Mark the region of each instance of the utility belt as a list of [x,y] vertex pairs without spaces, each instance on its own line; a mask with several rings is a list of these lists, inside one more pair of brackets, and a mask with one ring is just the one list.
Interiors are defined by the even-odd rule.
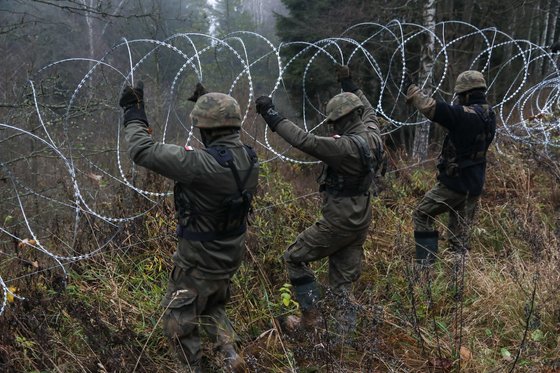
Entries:
[[486,158],[481,158],[479,159],[466,159],[459,161],[450,161],[445,159],[441,160],[437,167],[439,171],[449,177],[456,177],[460,176],[462,169],[468,168],[477,165],[486,163]]
[[369,173],[362,177],[346,177],[339,175],[328,177],[326,181],[320,185],[319,190],[321,192],[325,192],[331,195],[339,197],[350,197],[368,194],[373,178],[373,173]]
[[178,224],[177,226],[176,233],[178,237],[193,241],[208,241],[221,240],[229,238],[240,235],[246,232],[247,226],[246,224],[242,224],[242,225],[235,229],[230,231],[212,232],[197,232],[188,230],[186,226]]

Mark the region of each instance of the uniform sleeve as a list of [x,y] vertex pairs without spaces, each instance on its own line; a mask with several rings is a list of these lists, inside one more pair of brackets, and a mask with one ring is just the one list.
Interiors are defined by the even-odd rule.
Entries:
[[410,103],[429,119],[444,127],[449,130],[454,130],[462,123],[464,123],[465,111],[464,106],[460,105],[450,105],[444,102],[438,101],[424,94],[420,88],[415,85],[411,85],[408,90],[407,95],[407,103]]
[[289,120],[285,119],[280,122],[276,128],[276,133],[286,140],[289,144],[306,153],[324,162],[330,166],[336,167],[340,161],[341,156],[345,154],[340,139],[336,139],[332,137],[317,136],[305,131]]
[[469,123],[469,121],[465,121],[465,118],[472,115],[476,116],[476,112],[469,113],[465,111],[465,107],[460,105],[450,105],[444,102],[437,102],[436,104],[434,116],[434,121],[441,125],[449,130],[460,130],[461,126],[465,127],[465,123]]
[[407,93],[406,100],[408,104],[411,104],[425,116],[430,120],[434,120],[435,111],[436,105],[436,100],[424,94],[420,88],[414,84],[413,84],[408,87]]
[[364,106],[364,111],[362,115],[362,119],[363,123],[373,131],[376,135],[381,136],[380,129],[379,130],[380,125],[379,121],[377,117],[375,109],[372,106],[369,101],[361,90],[356,90],[358,91],[353,92],[359,97],[362,102]]
[[195,156],[195,151],[191,151],[187,152],[183,147],[176,145],[155,142],[149,134],[146,126],[143,122],[137,121],[130,121],[125,128],[125,139],[128,145],[128,153],[133,162],[138,165],[153,171],[166,177],[189,185],[194,175],[193,161]]

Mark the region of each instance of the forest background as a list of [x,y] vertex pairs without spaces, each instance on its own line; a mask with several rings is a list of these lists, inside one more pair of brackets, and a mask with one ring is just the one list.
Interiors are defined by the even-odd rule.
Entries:
[[[106,54],[108,63],[128,73],[130,59],[136,61],[153,49],[148,43],[130,44],[130,57],[122,45],[123,39],[164,41],[181,32],[225,38],[242,29],[263,36],[273,44],[317,41],[342,35],[361,41],[374,34],[377,26],[347,29],[362,22],[380,25],[414,24],[429,27],[445,21],[445,36],[451,41],[477,29],[494,28],[514,39],[529,40],[547,53],[560,36],[558,0],[510,1],[381,1],[215,0],[211,4],[204,0],[0,0],[0,206],[0,270],[4,299],[0,321],[0,371],[13,372],[170,372],[175,368],[161,331],[159,302],[165,288],[175,242],[172,198],[156,194],[147,199],[107,176],[123,172],[144,189],[165,192],[173,188],[169,181],[133,167],[122,150],[118,130],[120,110],[116,104],[125,79],[108,78],[110,71],[84,80],[90,68]],[[360,307],[357,335],[341,345],[332,334],[304,340],[288,337],[279,327],[278,319],[298,312],[283,267],[281,253],[297,234],[319,216],[320,202],[315,179],[321,167],[291,148],[285,154],[302,162],[264,162],[247,244],[246,260],[234,280],[228,312],[240,336],[240,348],[251,372],[509,372],[560,372],[560,255],[558,249],[560,210],[557,103],[543,112],[539,94],[528,111],[508,116],[509,120],[553,127],[544,140],[523,141],[502,131],[490,151],[488,180],[471,235],[471,252],[467,261],[457,261],[444,251],[429,281],[418,282],[411,264],[413,250],[411,210],[435,180],[435,162],[444,134],[436,125],[400,126],[395,123],[419,120],[394,83],[391,95],[380,96],[382,81],[358,55],[350,65],[355,78],[371,100],[392,109],[383,113],[389,159],[384,191],[373,200],[374,218],[365,247],[363,274],[355,288]],[[186,135],[183,123],[192,106],[185,101],[200,76],[193,73],[175,83],[174,79],[183,62],[157,49],[136,76],[146,83],[147,109],[155,134],[166,131],[169,86],[173,84],[178,118],[172,118],[167,142],[184,143]],[[338,92],[331,61],[319,59],[306,71],[313,53],[297,58],[285,72],[276,101],[293,121],[319,121],[327,100]],[[499,75],[488,95],[496,103],[518,86],[521,94],[556,73],[548,59],[534,61],[522,79],[517,73],[527,66],[512,43],[494,52],[486,77]],[[467,38],[448,48],[448,66],[430,65],[441,82],[435,97],[449,101],[455,76],[467,68],[482,68],[489,60],[474,60],[483,46],[480,38]],[[236,57],[220,42],[205,42],[213,50],[202,61],[205,86],[212,90],[228,90],[240,71]],[[274,55],[252,69],[252,85],[242,78],[231,94],[244,98],[269,92],[277,76]],[[71,151],[73,164],[79,165],[83,199],[101,215],[82,214],[67,176],[67,164],[42,140],[42,126],[48,128],[59,151]],[[426,59],[434,42],[425,32],[406,46],[408,68],[420,82],[426,80]],[[403,67],[390,62],[399,43],[386,46],[378,37],[363,45],[376,56],[382,70],[397,78]],[[264,125],[247,102],[240,102],[247,114],[245,140],[263,139]],[[237,34],[250,54],[263,55],[271,48],[254,34]],[[291,43],[283,52],[284,63],[297,56],[303,47]],[[339,306],[325,288],[324,315]],[[327,265],[319,262],[315,267],[320,279],[325,280]],[[542,96],[554,95],[558,82],[544,87]],[[258,150],[262,160],[275,156],[264,147]],[[284,149],[281,141],[269,135],[275,148]],[[188,43],[172,41],[178,49],[189,49]],[[345,58],[353,49],[340,43]],[[121,216],[108,225],[103,216]],[[311,107],[318,110],[304,115],[301,109]],[[51,251],[40,250],[37,240]],[[444,232],[444,218],[437,225]]]

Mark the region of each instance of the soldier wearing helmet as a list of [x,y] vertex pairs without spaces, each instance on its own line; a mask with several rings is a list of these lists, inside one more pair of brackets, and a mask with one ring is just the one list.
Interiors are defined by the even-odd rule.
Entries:
[[175,181],[174,195],[177,223],[178,246],[173,256],[174,265],[170,275],[167,291],[162,303],[164,309],[163,322],[164,332],[184,369],[190,372],[202,372],[199,330],[201,326],[215,343],[224,363],[224,372],[244,372],[244,361],[235,350],[235,336],[231,323],[225,314],[225,306],[229,300],[230,280],[240,266],[244,249],[247,216],[257,184],[258,166],[255,152],[240,141],[241,112],[237,101],[229,95],[218,93],[208,93],[199,82],[190,101],[196,102],[190,116],[194,127],[198,128],[205,148],[201,149],[155,142],[149,134],[149,124],[144,110],[143,89],[142,85],[135,88],[125,87],[119,104],[124,110],[125,138],[128,144],[128,151],[134,163],[156,172]]
[[444,127],[447,131],[438,164],[438,182],[422,199],[413,213],[416,261],[421,264],[429,265],[434,262],[438,251],[438,233],[434,226],[435,216],[449,212],[448,231],[449,250],[453,253],[463,255],[468,252],[468,229],[473,223],[475,208],[482,192],[485,180],[487,151],[495,135],[496,125],[495,115],[492,108],[487,102],[485,94],[487,87],[484,77],[480,71],[469,70],[461,73],[457,78],[454,91],[457,96],[457,103],[451,105],[426,96],[408,77],[407,102],[415,107],[429,119]]
[[344,92],[337,95],[329,101],[326,108],[327,122],[332,123],[336,134],[331,137],[318,136],[305,131],[278,113],[269,97],[261,96],[256,101],[256,109],[271,129],[296,148],[321,160],[324,166],[319,182],[323,196],[322,217],[314,224],[301,233],[287,249],[284,256],[289,278],[293,286],[302,314],[301,318],[288,318],[286,327],[292,331],[300,326],[307,330],[319,326],[321,316],[317,303],[320,298],[320,292],[313,272],[307,263],[329,257],[329,284],[335,295],[340,298],[336,302],[340,307],[335,316],[335,329],[344,334],[352,333],[356,320],[356,306],[351,287],[360,275],[363,246],[372,217],[370,189],[374,172],[383,149],[375,111],[363,93],[352,81],[348,67],[337,65],[337,76]]

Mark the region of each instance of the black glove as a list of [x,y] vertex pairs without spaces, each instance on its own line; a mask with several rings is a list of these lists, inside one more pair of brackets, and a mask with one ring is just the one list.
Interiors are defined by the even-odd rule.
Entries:
[[256,99],[256,109],[257,113],[261,115],[271,130],[274,132],[279,122],[286,119],[276,111],[273,103],[271,98],[267,96],[261,96]]
[[209,93],[208,92],[203,85],[199,82],[198,82],[192,95],[186,100],[191,101],[196,103],[199,97],[207,93]]
[[411,75],[408,69],[405,69],[404,73],[403,84],[404,93],[406,94],[410,85],[415,84]]
[[359,89],[353,81],[351,75],[348,65],[344,65],[336,64],[335,68],[337,80],[341,85],[342,90],[345,92],[354,92]]
[[149,126],[145,112],[144,106],[143,95],[143,81],[138,81],[135,87],[126,86],[122,92],[121,97],[119,101],[119,105],[123,108],[124,112],[124,124],[125,128],[129,121],[138,120],[143,122]]

